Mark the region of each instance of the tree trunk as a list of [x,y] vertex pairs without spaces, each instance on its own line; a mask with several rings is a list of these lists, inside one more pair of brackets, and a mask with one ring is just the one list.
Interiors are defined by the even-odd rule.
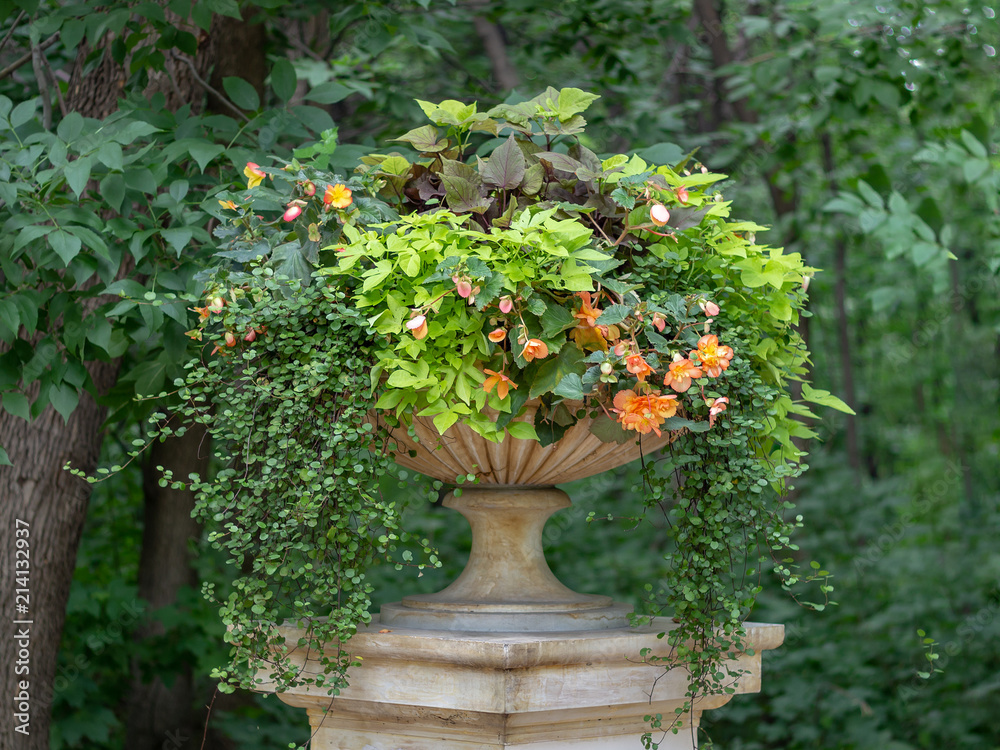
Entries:
[[[834,267],[834,290],[837,321],[838,345],[842,379],[843,399],[853,410],[858,411],[854,383],[853,362],[848,313],[846,307],[848,278],[847,273],[847,244],[844,237],[838,234],[835,244]],[[848,417],[846,421],[846,445],[848,460],[856,481],[860,481],[861,459],[856,418]],[[835,163],[832,140],[828,133],[822,133],[821,138],[824,166],[830,186],[830,194],[835,194],[839,189],[835,174]]]
[[[58,654],[78,545],[86,516],[90,486],[62,469],[67,461],[89,474],[95,470],[102,441],[101,427],[107,411],[84,392],[67,425],[50,406],[30,424],[2,412],[0,416],[0,443],[7,451],[14,466],[0,468],[0,522],[6,549],[0,556],[0,592],[8,627],[22,638],[3,638],[0,647],[0,691],[11,702],[25,692],[27,721],[18,721],[9,702],[0,722],[0,750],[48,750],[51,709]],[[213,70],[213,78],[239,74],[261,88],[263,80],[262,28],[238,20],[217,18],[193,65],[195,72]],[[67,95],[68,106],[86,117],[105,118],[115,110],[127,75],[108,55],[86,76],[83,72],[83,61],[89,51],[81,46]],[[184,76],[181,55],[175,54],[176,76],[153,76],[147,93],[162,89],[173,106],[203,100],[204,88],[194,75]],[[86,364],[99,394],[107,392],[116,381],[121,360],[91,363]],[[30,566],[28,576],[17,576],[15,541],[18,529],[27,529]],[[18,588],[29,589],[27,612],[14,611]],[[150,563],[150,570],[172,576],[169,566]],[[152,695],[141,710],[152,715],[157,698]],[[118,276],[132,272],[130,254]],[[105,300],[90,300],[84,317]],[[170,581],[162,587],[150,583],[151,590],[166,591],[173,585]],[[212,56],[225,50],[218,65]],[[9,624],[18,619],[28,620],[27,624]],[[162,739],[150,748],[164,746]],[[185,545],[190,530],[184,529]]]
[[[0,588],[6,629],[19,638],[0,638],[0,692],[9,699],[27,695],[24,712],[5,706],[0,724],[0,750],[49,750],[48,734],[58,651],[78,546],[86,514],[90,486],[63,469],[66,462],[91,473],[95,469],[101,443],[99,431],[107,409],[98,406],[90,394],[84,393],[66,425],[51,406],[30,424],[4,413],[0,415],[0,442],[7,450],[13,465],[0,467],[0,526],[5,549],[0,557]],[[119,363],[93,362],[88,367],[99,394],[107,391],[115,382]],[[26,539],[25,550],[15,550],[15,539]],[[18,560],[29,560],[28,568],[18,567]],[[14,599],[24,589],[23,598]],[[15,609],[17,603],[26,609]]]
[[[183,436],[154,443],[143,469],[144,523],[138,587],[138,596],[148,604],[148,615],[176,602],[178,593],[184,586],[193,587],[198,583],[197,575],[191,564],[189,542],[199,535],[199,527],[191,515],[194,505],[194,493],[159,486],[160,465],[184,479],[192,471],[204,476],[208,466],[208,444],[203,427],[189,429]],[[177,750],[198,746],[193,739],[199,735],[197,717],[193,712],[194,693],[191,667],[189,663],[181,665],[169,688],[158,676],[150,679],[143,672],[141,663],[132,662],[133,682],[127,721],[126,746],[129,750],[159,749],[170,741]],[[165,630],[161,623],[148,619],[137,630],[134,637],[141,639],[162,634]]]
[[482,16],[476,15],[473,20],[476,31],[483,45],[484,50],[491,64],[494,79],[497,85],[496,89],[507,91],[514,89],[520,82],[515,68],[508,55],[502,29],[499,25]]

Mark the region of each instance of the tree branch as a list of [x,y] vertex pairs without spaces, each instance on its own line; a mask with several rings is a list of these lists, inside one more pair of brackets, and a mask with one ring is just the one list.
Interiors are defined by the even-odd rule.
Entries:
[[[0,80],[2,80],[33,59],[34,49],[27,53],[10,65],[0,71]],[[37,46],[37,49],[40,53],[57,42],[60,36],[60,32],[56,32],[52,37]]]
[[0,50],[1,52],[12,36],[21,20],[26,14],[22,9],[15,19],[10,30],[8,32],[2,41],[0,41]]

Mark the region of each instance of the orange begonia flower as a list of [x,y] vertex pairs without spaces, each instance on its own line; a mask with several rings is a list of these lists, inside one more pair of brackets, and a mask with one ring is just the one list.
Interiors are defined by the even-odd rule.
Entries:
[[596,326],[596,319],[601,315],[602,311],[596,307],[596,300],[592,301],[590,292],[583,291],[576,294],[581,298],[581,309],[573,315],[580,321],[579,325],[588,327],[592,327]]
[[542,359],[548,356],[548,348],[545,343],[538,339],[529,339],[525,344],[520,356],[528,362],[534,359]]
[[496,343],[503,341],[506,337],[507,333],[505,329],[501,328],[497,328],[492,331],[488,334],[488,338],[491,342]]
[[734,354],[733,350],[727,346],[720,346],[717,337],[713,334],[708,334],[699,338],[697,350],[690,351],[691,358],[697,357],[709,376],[714,378],[720,376],[723,371],[727,369]]
[[426,316],[421,314],[414,317],[407,321],[405,325],[409,329],[416,339],[422,339],[427,336],[428,329]]
[[344,209],[350,206],[353,202],[352,191],[343,184],[339,183],[335,185],[328,185],[323,196],[323,202],[328,206],[340,209]]
[[664,380],[664,385],[670,387],[675,391],[680,393],[685,392],[689,389],[693,378],[699,378],[703,376],[702,371],[688,358],[684,358],[678,353],[674,355],[673,361],[668,367],[668,372]]
[[244,174],[248,179],[248,189],[252,189],[260,184],[266,176],[266,174],[256,163],[248,162],[244,170]]
[[518,386],[514,382],[503,373],[499,373],[489,369],[484,368],[484,372],[491,375],[483,384],[483,389],[488,393],[492,392],[493,388],[496,387],[498,397],[502,399],[506,398],[511,387],[517,390]]
[[613,411],[619,415],[619,422],[625,430],[634,430],[643,434],[654,432],[658,437],[662,434],[659,429],[664,420],[674,415],[677,409],[676,396],[672,394],[664,396],[656,392],[641,396],[630,390],[624,390],[615,395]]
[[223,208],[231,210],[237,210],[238,206],[234,201],[230,200],[218,200],[219,203]]
[[636,353],[626,357],[626,367],[627,371],[636,376],[639,381],[643,383],[648,375],[652,374],[656,371],[649,366],[641,354]]

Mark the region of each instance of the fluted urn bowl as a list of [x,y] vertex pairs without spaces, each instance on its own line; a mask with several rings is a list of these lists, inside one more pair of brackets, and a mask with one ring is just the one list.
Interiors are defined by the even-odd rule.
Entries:
[[[639,436],[623,444],[603,442],[590,431],[591,419],[585,417],[570,427],[559,441],[544,447],[537,441],[507,437],[500,443],[488,441],[463,424],[457,423],[440,436],[430,417],[413,417],[412,424],[419,443],[412,441],[405,426],[392,430],[391,437],[399,445],[394,457],[397,464],[445,482],[454,482],[457,476],[474,474],[481,484],[515,486],[550,486],[588,477],[620,466],[663,447],[678,434],[667,431],[659,437],[653,434]],[[519,421],[533,422],[538,403],[529,402]]]
[[[626,627],[632,607],[605,596],[577,593],[558,581],[545,560],[542,542],[545,522],[552,513],[571,505],[568,495],[552,485],[593,475],[620,466],[668,444],[678,433],[639,436],[624,444],[602,442],[589,431],[590,419],[579,421],[556,443],[543,447],[536,441],[506,437],[500,444],[488,441],[464,425],[455,424],[442,437],[428,418],[413,417],[413,426],[419,442],[412,441],[404,428],[393,429],[392,438],[397,444],[396,463],[449,483],[461,475],[474,474],[480,482],[448,495],[442,504],[459,512],[470,522],[473,538],[469,561],[459,578],[440,593],[409,595],[399,602],[382,606],[381,624],[396,627],[479,632],[543,632],[593,630]],[[533,420],[535,409],[532,404],[520,419]]]

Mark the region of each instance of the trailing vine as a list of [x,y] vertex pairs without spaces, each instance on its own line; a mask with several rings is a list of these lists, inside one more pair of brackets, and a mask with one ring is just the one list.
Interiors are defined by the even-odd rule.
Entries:
[[[274,280],[269,269],[258,268],[253,274],[241,274],[220,315],[214,338],[205,343],[225,355],[189,363],[174,416],[205,425],[222,468],[212,479],[192,477],[188,483],[166,475],[162,481],[193,490],[198,496],[196,515],[210,530],[208,542],[226,554],[236,573],[232,591],[218,603],[231,648],[230,666],[214,672],[224,690],[258,687],[265,677],[280,690],[294,684],[313,684],[338,693],[352,659],[342,647],[361,623],[369,622],[372,588],[365,571],[377,563],[404,564],[392,558],[397,542],[408,538],[399,528],[400,507],[383,497],[379,486],[394,466],[383,450],[389,440],[384,426],[376,426],[371,414],[377,395],[369,393],[368,372],[372,364],[372,342],[364,318],[344,300],[344,293],[317,280],[310,284]],[[301,673],[301,663],[289,659],[290,650],[308,643],[337,645],[337,649],[315,651],[324,671],[316,675]],[[287,642],[279,627],[293,625],[306,631],[300,642]],[[160,413],[155,438],[174,432]],[[232,330],[247,331],[236,346],[226,344]],[[204,593],[216,596],[209,584]]]

